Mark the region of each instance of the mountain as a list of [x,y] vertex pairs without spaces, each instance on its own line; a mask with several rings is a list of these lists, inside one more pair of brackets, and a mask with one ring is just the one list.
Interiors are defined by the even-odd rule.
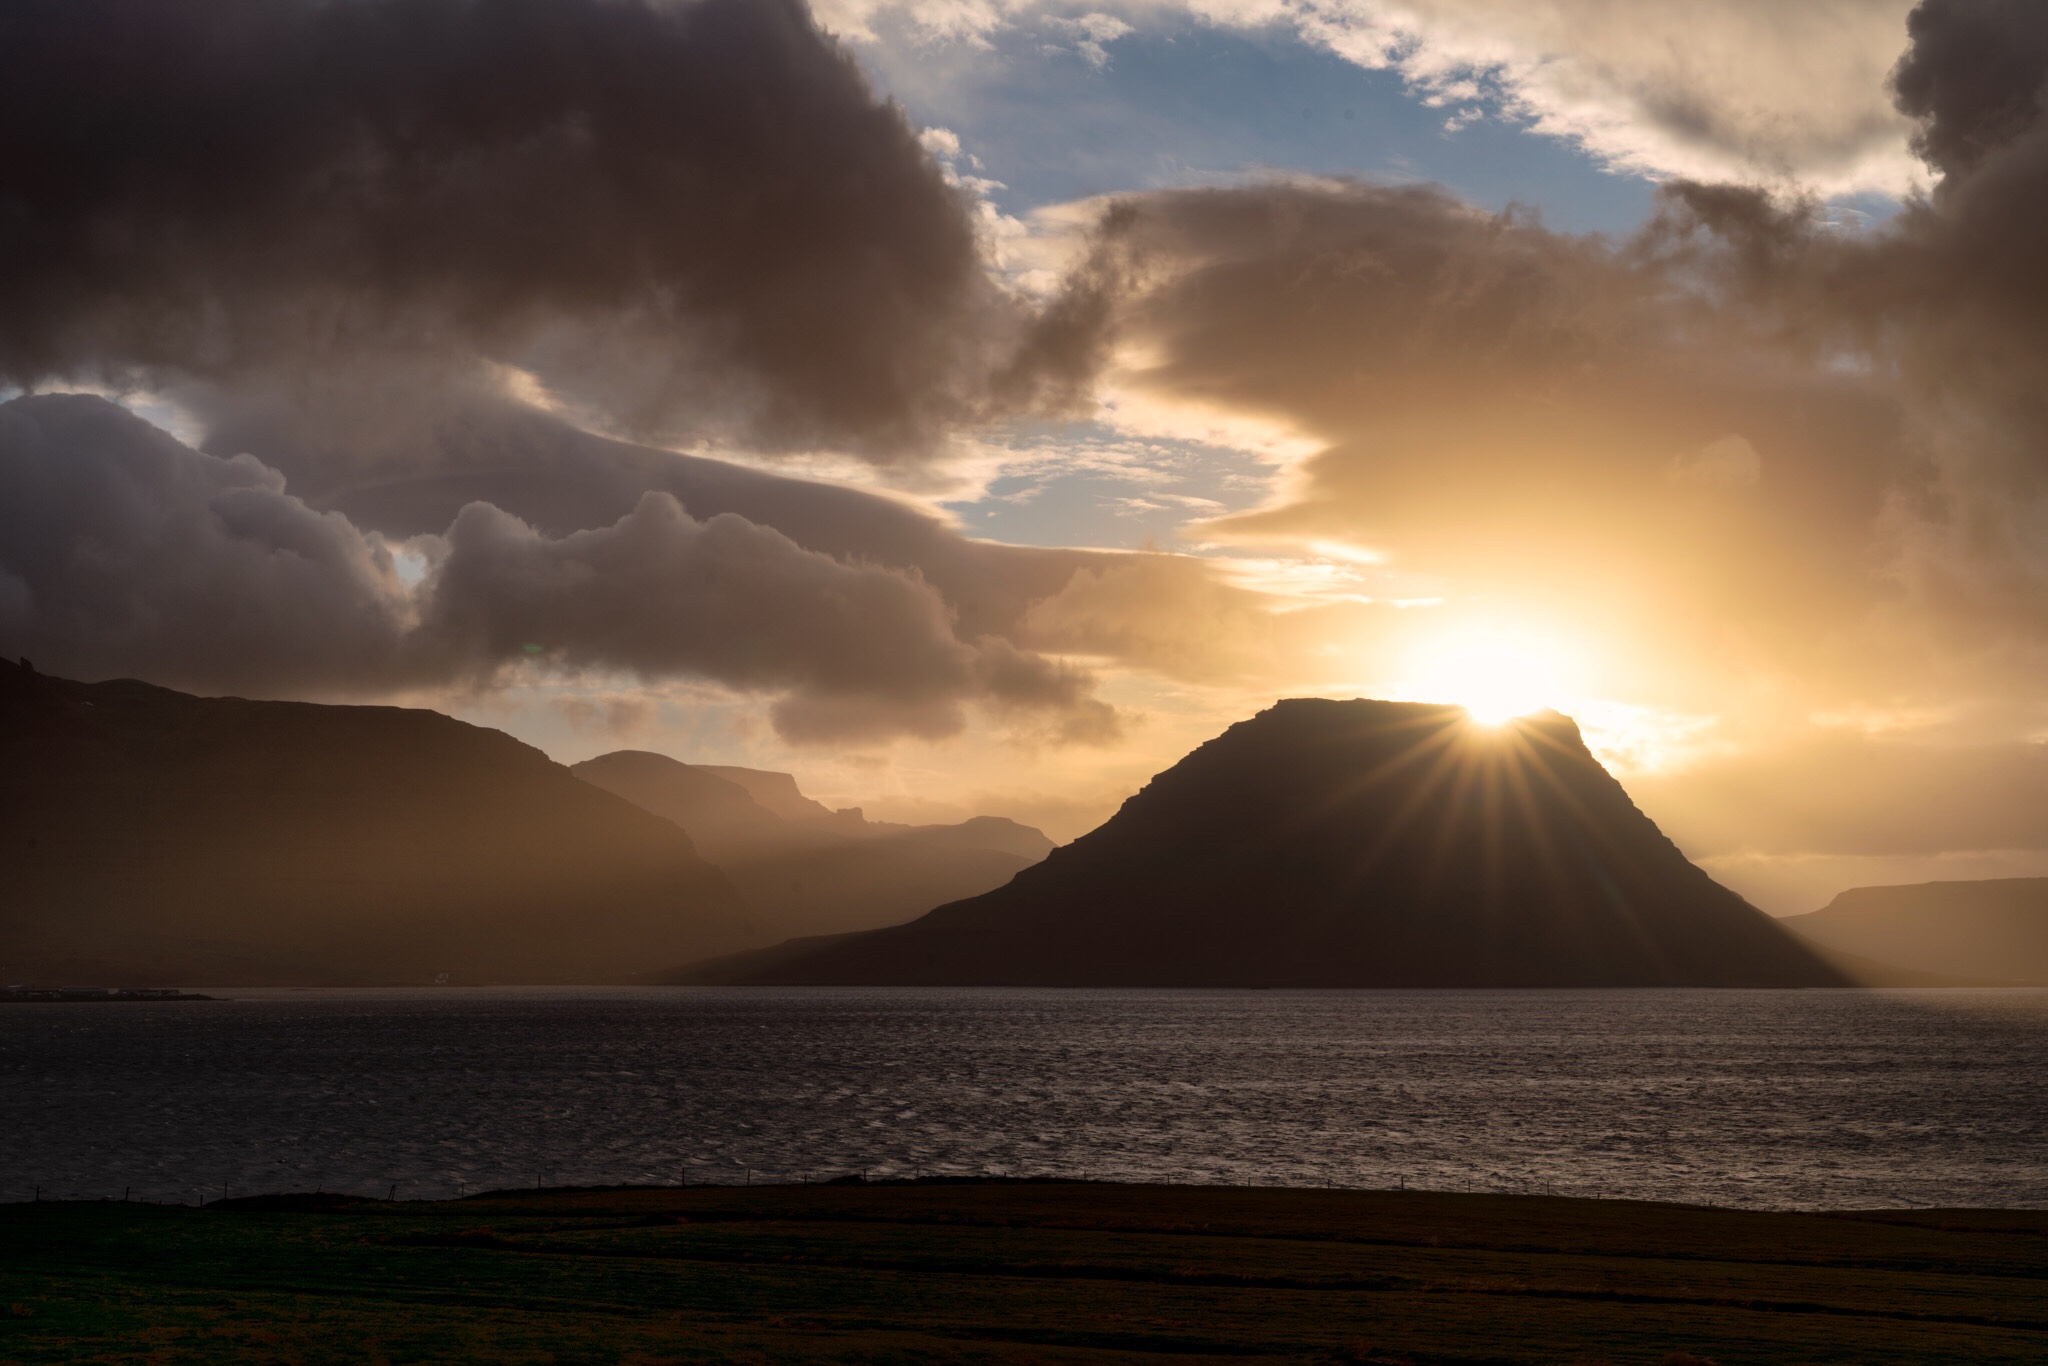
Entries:
[[1457,708],[1380,701],[1286,700],[1197,749],[1126,802],[1110,821],[989,893],[942,907],[905,926],[754,952],[687,970],[691,980],[776,983],[991,984],[1074,986],[1524,987],[1695,985],[1758,986],[1842,985],[1844,979],[1773,921],[1688,862],[1586,750],[1575,724],[1555,712],[1485,729]]
[[[570,771],[583,781],[614,794],[684,829],[701,855],[717,864],[732,857],[736,851],[752,851],[788,841],[788,822],[757,800],[749,788],[700,766],[687,765],[660,754],[641,751],[617,751],[570,766]],[[826,820],[832,816],[828,809],[819,808]]]
[[1780,920],[1781,924],[1827,952],[1854,955],[1913,970],[1975,980],[2048,984],[2048,878],[2021,878],[1864,887],[1843,892],[1821,910]]
[[743,768],[691,765],[648,751],[618,751],[572,766],[574,774],[684,828],[706,858],[728,874],[767,927],[784,936],[821,935],[901,923],[935,906],[990,890],[1045,856],[1054,846],[1040,831],[1001,818],[981,817],[956,825],[919,827],[867,821],[856,807],[835,812],[803,795],[790,775]]
[[198,698],[133,681],[82,684],[38,675],[25,665],[0,664],[0,980],[167,982],[242,985],[462,982],[618,982],[688,957],[765,942],[727,879],[703,860],[677,827],[586,783],[526,744],[427,710]]
[[803,821],[833,818],[833,810],[802,794],[792,774],[721,765],[691,766],[703,773],[728,781],[742,788],[757,803],[784,821]]

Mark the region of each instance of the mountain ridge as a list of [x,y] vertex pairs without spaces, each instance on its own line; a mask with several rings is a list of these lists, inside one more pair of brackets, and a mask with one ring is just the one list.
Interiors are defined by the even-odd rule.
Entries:
[[827,934],[898,924],[942,904],[991,889],[1045,856],[1054,846],[1041,832],[1002,817],[981,816],[954,825],[914,826],[867,821],[856,807],[835,812],[803,795],[792,775],[726,766],[694,765],[646,751],[618,751],[570,766],[576,775],[675,823],[690,835],[706,858],[729,876],[765,923],[787,937]]
[[1842,985],[1846,979],[1763,914],[1689,862],[1587,751],[1575,723],[1553,712],[1486,729],[1453,706],[1290,698],[1227,730],[1155,777],[1105,824],[989,893],[938,908],[915,922],[814,946],[748,953],[745,962],[698,964],[695,980],[773,983],[1102,986],[1439,986]]
[[547,756],[507,735],[425,710],[197,697],[129,679],[90,684],[38,675],[25,663],[0,663],[0,975],[12,980],[53,978],[226,985],[629,981],[684,954],[730,951],[764,939],[730,884],[676,827],[583,782]]
[[1785,918],[1778,923],[1827,952],[1857,956],[1902,968],[1960,979],[2009,984],[2048,984],[2048,878],[2003,878],[1870,886],[1847,889],[1818,911]]

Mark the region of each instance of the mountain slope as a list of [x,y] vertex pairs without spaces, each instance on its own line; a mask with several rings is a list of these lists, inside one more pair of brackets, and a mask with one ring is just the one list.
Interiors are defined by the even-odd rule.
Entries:
[[1941,882],[1856,888],[1843,892],[1822,910],[1781,920],[1780,924],[1828,951],[1859,956],[1907,969],[1981,980],[2048,984],[2048,877]]
[[1001,818],[981,817],[957,825],[916,827],[864,821],[857,808],[835,813],[802,795],[790,775],[738,768],[688,765],[659,754],[622,750],[572,766],[576,775],[672,821],[688,832],[704,856],[728,874],[769,929],[782,936],[830,934],[900,923],[942,904],[989,890],[1045,856],[1053,845],[1038,831]]
[[798,822],[832,818],[835,813],[830,808],[802,794],[793,776],[785,773],[722,765],[691,765],[695,771],[730,782],[745,790],[753,800],[783,820]]
[[735,950],[762,940],[732,888],[673,825],[586,784],[539,752],[502,734],[423,710],[198,698],[132,681],[83,685],[0,664],[0,972],[10,980],[194,981],[221,984],[470,981],[622,981],[687,955]]
[[785,819],[759,802],[748,788],[699,766],[686,765],[661,754],[642,751],[616,751],[568,766],[576,776],[684,829],[701,855],[719,865],[736,853],[786,843],[794,835]]
[[1112,820],[991,893],[943,907],[906,926],[699,967],[698,979],[798,983],[1262,986],[1837,985],[1839,976],[1772,921],[1688,862],[1585,749],[1574,723],[1554,712],[1488,731],[1454,708],[1382,702],[1286,700],[1197,749],[1129,800]]

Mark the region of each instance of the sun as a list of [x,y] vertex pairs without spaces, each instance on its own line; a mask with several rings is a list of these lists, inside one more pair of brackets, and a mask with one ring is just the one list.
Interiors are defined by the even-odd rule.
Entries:
[[1563,703],[1566,697],[1565,664],[1555,644],[1511,628],[1472,626],[1452,630],[1417,645],[1399,691],[1412,700],[1450,703],[1463,706],[1476,723],[1491,726]]

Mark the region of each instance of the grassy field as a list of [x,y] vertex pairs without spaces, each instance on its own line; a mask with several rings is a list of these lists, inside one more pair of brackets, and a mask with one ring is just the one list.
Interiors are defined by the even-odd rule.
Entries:
[[1540,1197],[1078,1184],[926,1184],[906,1185],[562,1191],[416,1203],[244,1201],[201,1209],[104,1203],[0,1206],[0,1360],[7,1362],[1157,1362],[1163,1358],[1321,1362],[1696,1363],[2048,1362],[2048,1211],[1957,1211],[1798,1216]]

